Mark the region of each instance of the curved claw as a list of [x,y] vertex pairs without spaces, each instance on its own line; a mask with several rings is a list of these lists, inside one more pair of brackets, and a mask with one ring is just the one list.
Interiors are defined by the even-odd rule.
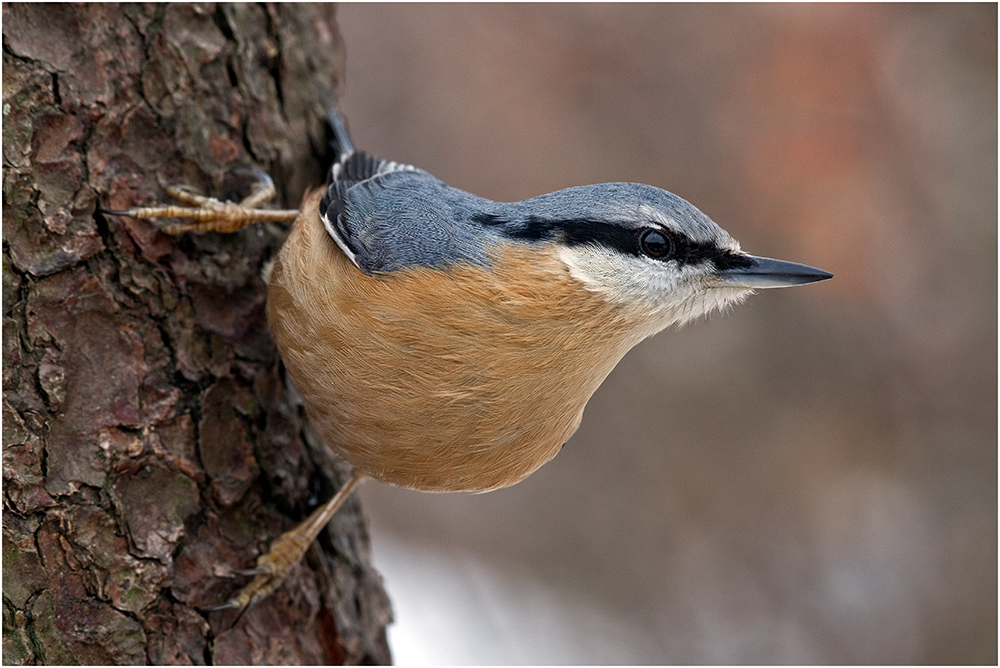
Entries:
[[255,576],[263,574],[269,571],[260,568],[256,568],[250,569],[245,569],[232,571],[234,575],[243,576]]
[[290,567],[282,572],[265,572],[258,575],[233,598],[224,605],[246,611],[256,603],[266,598],[280,585]]
[[125,216],[129,216],[131,210],[118,210],[108,209],[98,206],[96,208],[96,212],[105,215]]
[[231,599],[231,600],[219,605],[202,607],[199,609],[206,611],[219,611],[233,608],[237,607],[237,603],[236,599]]
[[274,183],[272,177],[267,173],[261,170],[251,167],[237,167],[231,171],[236,174],[245,174],[255,176],[259,183],[255,186],[270,187],[274,188]]
[[252,599],[246,602],[242,602],[242,596],[239,596],[225,603],[215,606],[200,608],[205,611],[219,611],[229,609],[238,609],[239,613],[230,628],[235,627],[254,603],[259,599]]

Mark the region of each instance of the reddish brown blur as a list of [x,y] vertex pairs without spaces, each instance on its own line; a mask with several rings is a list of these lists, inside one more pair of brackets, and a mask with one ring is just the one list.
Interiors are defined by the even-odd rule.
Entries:
[[649,182],[691,200],[754,252],[834,271],[835,279],[818,285],[759,294],[728,314],[659,335],[630,353],[590,403],[583,426],[555,460],[513,489],[480,496],[433,496],[381,487],[363,490],[374,530],[472,552],[501,569],[509,561],[557,588],[578,590],[648,636],[624,662],[996,663],[997,655],[997,12],[996,5],[394,5],[344,5],[339,10],[349,63],[344,105],[357,145],[391,159],[418,164],[448,183],[494,199],[517,200],[571,185],[618,180]]

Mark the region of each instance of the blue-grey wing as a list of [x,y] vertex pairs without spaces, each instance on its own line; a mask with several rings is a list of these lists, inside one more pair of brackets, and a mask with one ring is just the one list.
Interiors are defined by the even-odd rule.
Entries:
[[491,207],[494,203],[446,185],[425,171],[410,166],[378,159],[362,152],[354,152],[336,164],[331,171],[331,181],[320,205],[320,215],[327,232],[355,264],[366,273],[392,271],[416,265],[439,267],[458,261],[484,264],[483,243],[486,239],[468,221],[468,212]]

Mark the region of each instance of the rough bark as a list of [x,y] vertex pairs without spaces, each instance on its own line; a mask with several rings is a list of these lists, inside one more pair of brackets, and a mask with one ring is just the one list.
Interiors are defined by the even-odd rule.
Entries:
[[236,166],[257,166],[274,176],[284,207],[296,207],[305,188],[322,184],[328,138],[323,118],[343,77],[343,53],[331,5],[123,5],[5,4],[3,8],[3,646],[5,663],[388,663],[385,627],[392,614],[371,560],[365,526],[356,502],[349,502],[277,592],[237,621],[234,611],[206,612],[201,608],[222,602],[250,579],[232,572],[250,568],[276,535],[292,527],[329,494],[344,471],[313,434],[293,390],[287,384],[265,322],[261,266],[275,254],[287,232],[269,224],[234,233],[167,237],[145,222],[96,214],[97,205],[116,209],[163,200],[162,184],[183,183],[230,198],[247,185],[231,173]]

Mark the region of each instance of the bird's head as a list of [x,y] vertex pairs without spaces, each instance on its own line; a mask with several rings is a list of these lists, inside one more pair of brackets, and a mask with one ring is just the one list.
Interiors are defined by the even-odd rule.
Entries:
[[572,275],[583,287],[633,312],[644,325],[648,336],[672,324],[682,323],[746,298],[754,289],[793,286],[831,278],[830,273],[805,265],[747,255],[729,234],[687,201],[658,188],[634,183],[609,183],[565,189],[508,206],[503,217],[483,214],[478,222],[502,229],[501,234],[513,240],[554,243],[557,254]]

